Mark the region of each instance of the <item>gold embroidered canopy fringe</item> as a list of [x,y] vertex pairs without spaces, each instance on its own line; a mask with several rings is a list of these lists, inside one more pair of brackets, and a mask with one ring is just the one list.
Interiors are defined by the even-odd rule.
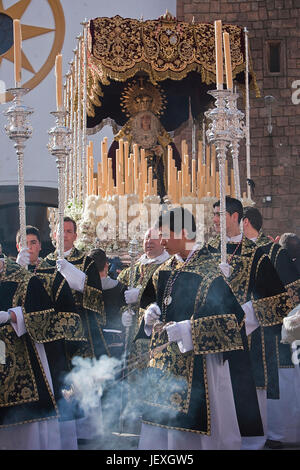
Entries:
[[[87,116],[94,116],[94,106],[102,106],[99,97],[104,96],[100,85],[110,85],[110,79],[123,82],[142,71],[147,73],[151,82],[155,84],[166,79],[181,80],[194,70],[201,75],[201,81],[208,85],[216,82],[215,67],[215,41],[214,24],[204,23],[191,23],[177,21],[171,14],[168,13],[156,20],[143,21],[117,16],[111,18],[101,17],[90,20],[89,25],[88,69],[87,86]],[[232,68],[232,74],[233,78],[245,70],[245,49],[243,29],[236,25],[225,24],[222,29],[230,34],[230,41]],[[259,95],[252,64],[250,59],[251,85]]]

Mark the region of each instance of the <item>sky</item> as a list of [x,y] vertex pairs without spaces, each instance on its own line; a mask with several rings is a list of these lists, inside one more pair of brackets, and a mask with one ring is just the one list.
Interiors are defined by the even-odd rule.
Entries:
[[[31,0],[21,19],[21,24],[53,29],[55,24],[53,14],[50,4],[60,4],[64,11],[66,30],[62,49],[63,61],[63,75],[68,72],[70,62],[74,55],[73,51],[78,43],[76,38],[82,31],[82,21],[100,17],[111,17],[117,15],[139,19],[156,19],[167,11],[176,16],[176,0],[109,0],[60,0]],[[56,110],[55,73],[53,67],[46,77],[24,97],[24,104],[33,108],[33,114],[28,118],[33,130],[32,137],[26,141],[24,156],[24,175],[25,185],[52,187],[57,187],[57,171],[55,159],[49,152],[47,148],[48,140],[48,132],[54,125],[54,119],[50,112]],[[3,113],[8,109],[11,103],[0,103],[0,185],[17,185],[17,159],[13,143],[5,133],[7,118]],[[46,61],[52,47],[56,32],[49,33],[28,39],[23,41],[22,46],[24,52],[36,73]],[[0,64],[0,94],[4,83],[7,89],[14,86],[14,72],[13,63],[4,58]],[[88,138],[94,142],[95,161],[100,160],[100,147],[101,141],[105,135],[111,142],[113,135],[110,127],[106,126],[101,132]],[[23,69],[22,74],[22,83],[25,83],[35,75]],[[2,0],[4,11],[16,4],[16,0]],[[1,21],[0,23],[0,38],[1,36]]]

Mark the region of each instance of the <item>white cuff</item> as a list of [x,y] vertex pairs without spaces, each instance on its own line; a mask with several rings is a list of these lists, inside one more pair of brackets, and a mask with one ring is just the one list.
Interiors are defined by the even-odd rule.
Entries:
[[146,335],[150,337],[152,333],[153,325],[149,325],[151,326],[145,324],[144,327],[144,331]]
[[259,323],[253,308],[252,301],[247,302],[241,306],[245,313],[245,318],[246,336],[250,335],[253,331],[259,327]]
[[15,314],[17,318],[17,322],[11,322],[11,325],[14,329],[18,337],[19,337],[26,333],[27,331],[25,324],[23,313],[21,307],[13,307],[15,308],[11,308],[7,311],[11,312],[12,310]]
[[177,342],[180,352],[183,353],[193,350],[194,348],[192,339],[191,324],[190,320],[185,320],[177,323],[180,328],[181,332],[181,336],[182,338],[181,340]]

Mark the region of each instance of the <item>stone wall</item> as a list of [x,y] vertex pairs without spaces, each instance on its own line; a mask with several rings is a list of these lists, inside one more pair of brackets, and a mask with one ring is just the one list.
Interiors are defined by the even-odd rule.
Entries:
[[[237,24],[247,28],[249,32],[249,40],[254,69],[261,94],[261,98],[256,98],[253,91],[250,95],[251,153],[251,177],[255,183],[255,192],[252,198],[263,214],[265,232],[273,236],[287,232],[295,232],[300,236],[300,97],[300,85],[300,0],[177,0],[177,20],[192,22],[193,17],[196,22],[213,22],[217,19],[221,19],[223,23]],[[271,72],[269,65],[270,44],[280,48],[280,72]],[[242,192],[246,190],[245,145],[242,143],[240,158],[241,186]],[[268,117],[267,96],[273,96],[271,123],[273,132],[268,132]],[[187,128],[176,138],[177,146],[182,138],[187,140],[191,150],[191,129]],[[239,99],[239,109],[244,110],[244,101]],[[271,196],[271,202],[265,202],[265,196]]]

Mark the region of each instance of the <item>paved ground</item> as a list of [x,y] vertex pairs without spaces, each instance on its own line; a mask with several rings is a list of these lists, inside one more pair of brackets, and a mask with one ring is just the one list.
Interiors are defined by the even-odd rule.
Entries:
[[[136,450],[138,443],[139,435],[135,434],[127,433],[122,434],[114,432],[109,435],[107,439],[100,439],[96,440],[92,443],[87,443],[79,445],[79,450]],[[266,447],[262,450],[300,450],[300,443],[295,444],[293,443],[285,443],[281,449],[270,449]]]

